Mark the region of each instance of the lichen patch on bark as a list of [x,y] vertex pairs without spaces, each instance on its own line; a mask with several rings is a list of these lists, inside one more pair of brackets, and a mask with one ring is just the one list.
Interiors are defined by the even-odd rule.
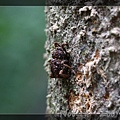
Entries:
[[[71,114],[75,113],[118,113],[120,106],[119,102],[120,94],[119,90],[120,82],[120,6],[106,6],[102,7],[94,6],[47,6],[45,11],[46,13],[46,21],[47,23],[46,28],[47,40],[45,45],[46,51],[46,60],[44,65],[46,70],[48,74],[48,87],[47,106],[49,113],[63,113],[70,112]],[[71,73],[70,78],[65,80],[59,79],[49,78],[50,71],[49,62],[53,49],[54,42],[69,43],[69,50],[70,55],[71,67],[74,69],[75,73]]]

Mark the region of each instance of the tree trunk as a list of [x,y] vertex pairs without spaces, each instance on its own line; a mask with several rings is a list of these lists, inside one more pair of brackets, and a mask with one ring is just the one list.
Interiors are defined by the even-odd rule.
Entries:
[[66,50],[70,53],[70,58],[71,66],[73,69],[69,79],[65,79],[53,78],[48,77],[48,86],[47,105],[47,113],[56,114],[56,113],[63,114],[96,113],[115,114],[119,114],[120,102],[120,93],[119,89],[120,81],[120,6],[115,7],[111,6],[102,7],[94,6],[86,6],[82,7],[78,6],[71,6],[67,7],[59,6],[47,6],[45,10],[47,26],[46,27],[47,40],[45,45],[46,51],[45,55],[46,59],[45,64],[45,68],[48,73],[48,76],[51,74],[49,60],[52,59],[52,53],[54,49],[54,42],[64,43],[68,43],[70,47]]

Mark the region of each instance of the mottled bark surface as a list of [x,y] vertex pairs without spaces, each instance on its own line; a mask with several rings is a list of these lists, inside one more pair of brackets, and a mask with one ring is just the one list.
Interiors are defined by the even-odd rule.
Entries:
[[[46,56],[45,68],[48,73],[48,84],[47,107],[47,113],[57,113],[64,114],[69,112],[73,114],[84,113],[114,113],[118,114],[120,107],[120,92],[119,88],[120,84],[120,7],[108,7],[110,6],[103,7],[83,6],[85,7],[71,6],[67,7],[57,6],[52,7],[48,6],[45,10],[46,14],[46,18],[47,24],[46,28],[47,40],[45,45],[46,51],[45,58]],[[69,49],[67,49],[70,54],[71,67],[73,67],[75,71],[75,75],[72,71],[70,79],[65,80],[56,78],[50,78],[49,76],[51,72],[50,71],[49,61],[51,58],[52,51],[54,50],[54,42],[66,43],[67,41],[69,44]]]

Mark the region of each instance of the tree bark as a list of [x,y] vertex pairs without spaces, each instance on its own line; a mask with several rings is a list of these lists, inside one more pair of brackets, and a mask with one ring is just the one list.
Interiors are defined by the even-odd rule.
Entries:
[[[94,6],[86,6],[82,7],[78,6],[71,6],[67,7],[59,6],[47,6],[45,10],[46,16],[46,21],[47,23],[46,28],[47,40],[45,45],[46,51],[45,55],[46,59],[44,66],[48,74],[48,84],[47,107],[47,113],[56,114],[56,113],[63,114],[69,113],[70,114],[91,113],[95,113],[118,114],[120,107],[120,93],[119,89],[120,81],[120,6],[115,7],[111,6],[102,7]],[[52,52],[54,49],[54,42],[65,43],[69,43],[69,49],[66,50],[70,53],[70,57],[71,67],[74,69],[75,73],[71,72],[70,79],[65,80],[56,78],[49,78],[50,72],[51,74],[49,60],[52,59]]]

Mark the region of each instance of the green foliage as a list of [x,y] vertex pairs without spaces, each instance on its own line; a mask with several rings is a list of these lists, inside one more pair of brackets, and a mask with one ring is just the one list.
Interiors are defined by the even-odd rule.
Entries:
[[0,7],[0,113],[34,113],[45,112],[46,102],[45,104],[46,97],[45,99],[47,84],[46,86],[47,80],[46,75],[43,66],[44,62],[43,58],[44,48],[45,39],[46,39],[44,30],[45,28],[45,24],[44,7],[24,7],[20,6],[22,7]]

